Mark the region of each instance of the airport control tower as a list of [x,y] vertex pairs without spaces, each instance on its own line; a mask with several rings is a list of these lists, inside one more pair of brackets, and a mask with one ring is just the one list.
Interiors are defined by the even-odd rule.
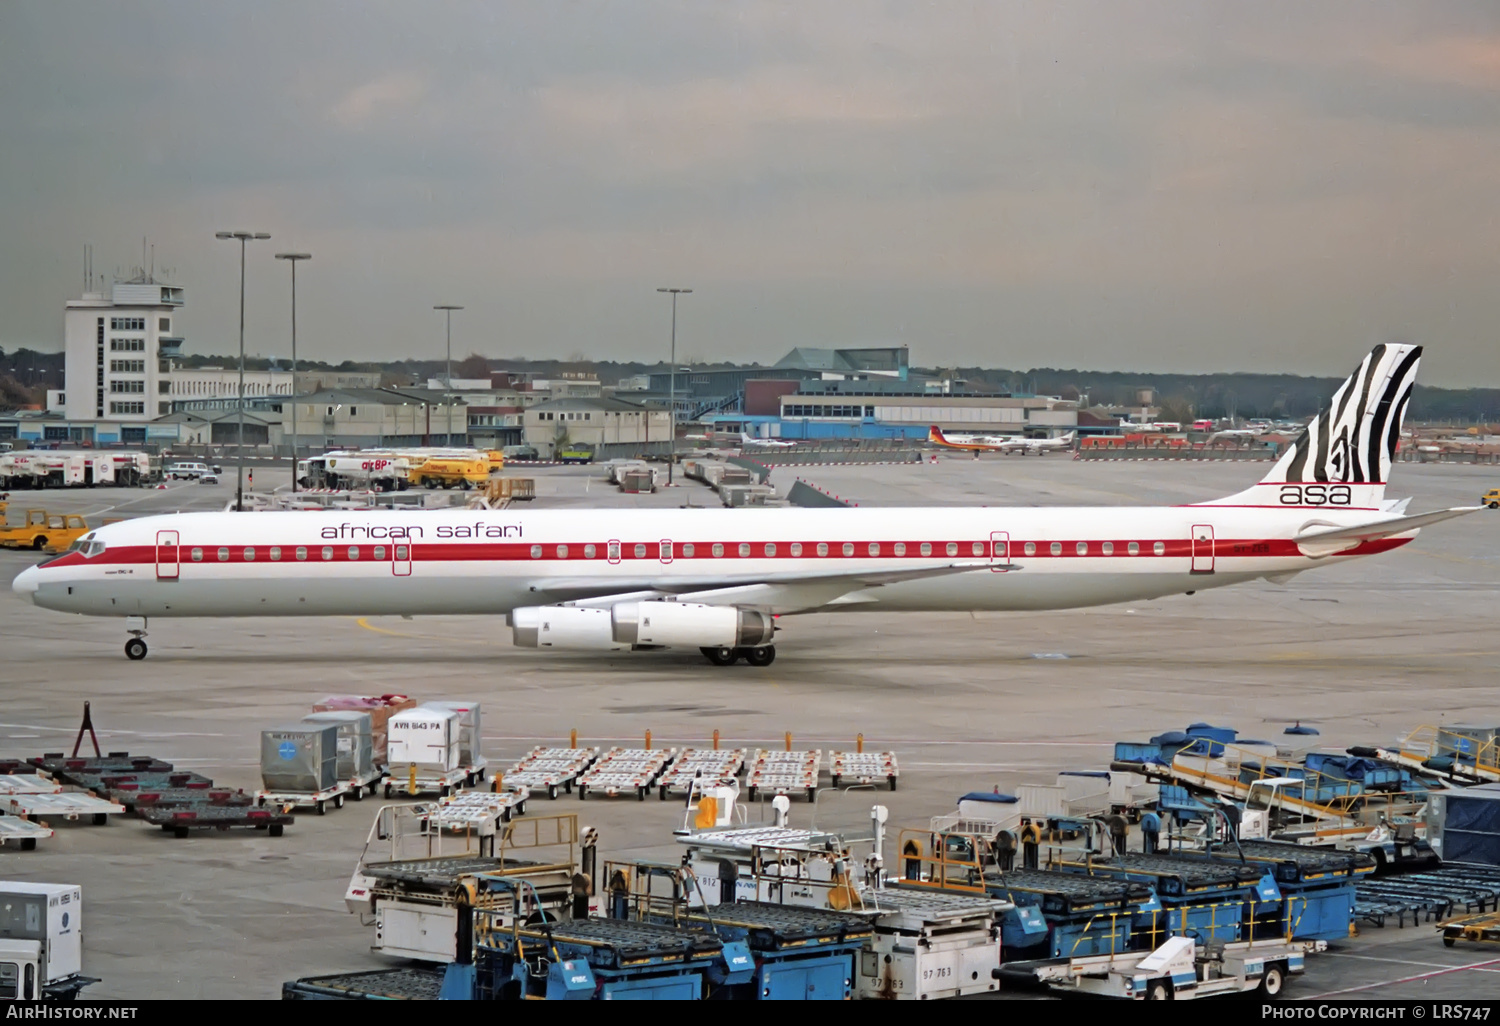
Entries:
[[146,422],[170,411],[170,361],[181,354],[184,339],[173,332],[177,314],[184,303],[183,288],[157,280],[152,273],[146,272],[113,284],[109,292],[88,292],[66,304],[64,323],[66,356],[63,410],[70,420],[103,419]]

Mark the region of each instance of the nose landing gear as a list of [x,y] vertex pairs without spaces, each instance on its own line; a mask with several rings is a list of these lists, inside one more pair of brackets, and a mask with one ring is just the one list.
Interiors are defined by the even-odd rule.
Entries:
[[126,631],[132,636],[125,644],[124,649],[128,659],[132,661],[138,661],[144,659],[147,654],[148,649],[144,639],[147,633],[146,628],[146,619],[142,617],[128,617]]

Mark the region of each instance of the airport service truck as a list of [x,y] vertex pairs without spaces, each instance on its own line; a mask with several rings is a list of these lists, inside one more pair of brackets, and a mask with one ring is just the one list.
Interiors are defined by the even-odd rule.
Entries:
[[81,913],[81,890],[77,885],[0,881],[0,1000],[73,1000],[85,986],[99,981],[82,975]]

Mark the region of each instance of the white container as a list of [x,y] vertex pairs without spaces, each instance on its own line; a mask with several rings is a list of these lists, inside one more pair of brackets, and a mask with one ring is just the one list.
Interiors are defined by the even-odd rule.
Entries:
[[39,942],[42,962],[39,984],[46,985],[82,972],[81,915],[82,911],[81,890],[77,885],[0,881],[0,942]]
[[479,702],[449,701],[434,701],[423,704],[428,708],[454,712],[459,716],[459,765],[468,767],[478,765],[482,760],[481,708]]
[[414,764],[420,772],[445,773],[460,767],[460,716],[455,711],[429,707],[420,707],[396,713],[388,722],[388,744],[390,772],[397,778]]

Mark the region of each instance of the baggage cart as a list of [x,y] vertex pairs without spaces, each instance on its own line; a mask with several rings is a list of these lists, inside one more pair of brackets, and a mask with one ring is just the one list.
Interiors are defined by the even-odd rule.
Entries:
[[571,793],[576,779],[593,764],[599,754],[599,748],[550,748],[538,746],[503,774],[504,783],[528,788],[534,792],[546,792],[548,799],[556,799],[559,789]]
[[294,816],[283,811],[245,806],[177,806],[161,808],[138,808],[137,815],[147,822],[178,838],[186,838],[193,829],[213,829],[224,831],[237,827],[264,830],[272,837],[282,836],[286,826],[294,823]]
[[524,815],[529,791],[524,788],[509,788],[500,792],[478,791],[461,791],[450,797],[441,800],[430,816],[430,822],[439,829],[454,832],[492,833],[515,816]]
[[1004,976],[1018,977],[1027,972],[1034,979],[1061,993],[1135,1000],[1186,1000],[1254,991],[1267,1000],[1282,997],[1287,978],[1304,973],[1306,953],[1326,950],[1326,941],[1289,942],[1279,941],[1230,942],[1204,949],[1191,937],[1173,936],[1153,951],[1136,951],[1006,966]]
[[695,786],[704,787],[733,784],[737,787],[739,775],[743,770],[747,753],[745,749],[720,750],[716,749],[684,749],[658,781],[659,798],[664,801],[672,794],[689,795]]
[[124,806],[82,791],[60,791],[47,793],[30,792],[17,794],[0,794],[0,813],[34,820],[41,818],[77,821],[86,819],[96,826],[106,825],[109,816],[126,813]]
[[870,784],[884,780],[891,791],[896,791],[899,771],[895,754],[891,752],[870,753],[866,752],[849,753],[834,751],[831,756],[830,768],[832,784],[836,788],[847,780],[860,784]]
[[590,793],[601,794],[612,797],[633,792],[639,800],[644,800],[646,795],[677,755],[677,749],[632,749],[614,748],[605,753],[594,765],[577,779],[577,792],[581,801]]
[[748,801],[755,801],[758,795],[788,795],[800,791],[805,793],[809,801],[815,800],[823,754],[822,750],[780,751],[757,750],[745,778]]
[[257,808],[273,807],[289,811],[299,808],[309,808],[324,816],[329,805],[336,809],[342,808],[346,797],[354,790],[349,780],[340,780],[330,787],[313,792],[258,790],[254,797]]
[[22,850],[35,850],[38,840],[48,839],[54,836],[54,831],[44,824],[18,818],[14,816],[0,816],[0,847],[10,844],[15,844]]

